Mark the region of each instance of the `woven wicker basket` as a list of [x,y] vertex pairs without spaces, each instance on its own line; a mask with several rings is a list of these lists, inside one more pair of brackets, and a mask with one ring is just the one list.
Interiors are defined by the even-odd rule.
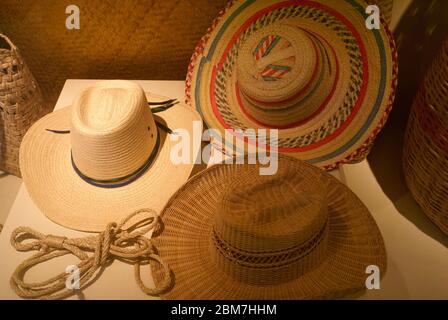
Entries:
[[19,160],[18,162],[19,149],[22,138],[30,126],[43,115],[43,101],[41,93],[33,76],[21,57],[18,48],[5,36],[0,34],[0,170],[13,174],[20,177]]
[[405,138],[404,153],[404,171],[407,184],[413,195],[425,213],[444,233],[448,234],[448,38],[446,38],[441,51],[430,67],[414,101]]

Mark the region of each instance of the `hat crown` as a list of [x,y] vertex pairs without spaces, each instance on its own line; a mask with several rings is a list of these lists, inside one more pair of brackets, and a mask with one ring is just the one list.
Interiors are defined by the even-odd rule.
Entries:
[[156,143],[157,135],[157,128],[152,114],[146,100],[145,94],[141,87],[131,81],[115,80],[97,82],[80,93],[74,101],[71,119],[71,142],[73,162],[81,173],[90,178],[100,180],[110,180],[130,175],[141,167],[149,157]]
[[[249,182],[236,179],[226,186],[222,201],[216,216],[213,228],[214,243],[217,249],[218,261],[222,268],[241,280],[252,282],[278,280],[278,276],[272,277],[272,272],[278,272],[278,267],[284,268],[285,279],[298,274],[319,263],[324,255],[327,219],[326,194],[326,188],[321,182],[321,176],[305,169],[303,174],[298,174],[285,167],[279,167],[277,174],[270,176],[258,176]],[[255,273],[254,269],[261,271]]]
[[249,36],[242,45],[237,59],[238,77],[243,93],[249,97],[262,103],[277,102],[283,101],[301,89],[308,83],[312,76],[317,60],[313,47],[313,43],[310,34],[296,26],[290,26],[286,24],[275,23],[261,28]]
[[309,95],[313,96],[314,89],[319,87],[319,94],[324,97],[329,89],[330,64],[334,62],[328,53],[328,49],[324,44],[323,40],[318,38],[312,31],[285,23],[273,23],[262,27],[248,36],[242,44],[237,57],[237,75],[238,85],[241,91],[242,104],[249,115],[257,121],[267,126],[280,127],[303,121],[318,110],[321,101],[308,102]]

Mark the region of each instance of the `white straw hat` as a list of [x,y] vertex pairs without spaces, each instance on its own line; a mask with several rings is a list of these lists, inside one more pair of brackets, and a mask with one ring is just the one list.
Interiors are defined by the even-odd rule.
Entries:
[[[194,160],[187,164],[173,164],[170,158],[170,152],[173,145],[166,131],[182,128],[192,133],[194,121],[198,121],[202,127],[201,117],[191,108],[178,104],[154,115],[146,100],[165,99],[144,92],[141,87],[131,81],[111,80],[98,82],[84,90],[75,100],[72,106],[58,110],[44,117],[31,127],[23,139],[20,151],[20,164],[25,184],[30,195],[41,211],[54,222],[70,228],[85,231],[101,231],[110,221],[119,221],[130,211],[146,207],[152,208],[157,211],[161,210],[169,198],[189,177],[193,168]],[[194,141],[194,136],[190,141],[190,151]]]

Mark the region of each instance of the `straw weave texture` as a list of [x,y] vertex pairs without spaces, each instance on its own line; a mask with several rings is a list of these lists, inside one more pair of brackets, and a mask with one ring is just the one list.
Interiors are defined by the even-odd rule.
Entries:
[[[365,26],[365,1],[307,1],[287,2],[267,1],[233,1],[217,17],[196,48],[192,56],[186,81],[186,101],[201,113],[207,126],[219,129],[222,135],[225,129],[279,128],[278,151],[330,170],[343,163],[359,162],[366,157],[376,136],[384,125],[392,108],[397,80],[397,56],[393,37],[383,17],[380,30],[371,32]],[[299,100],[304,114],[296,113],[289,105],[280,111],[271,106],[269,113],[261,107],[265,106],[266,100],[252,108],[251,101],[260,99],[248,91],[239,74],[237,66],[240,59],[239,52],[244,52],[244,43],[261,30],[277,23],[299,26],[320,40],[315,42],[318,54],[323,58],[318,65],[325,64],[325,68],[316,68],[320,85],[299,93],[307,98]],[[220,136],[216,133],[216,146],[231,155],[233,150],[219,144]],[[316,81],[312,76],[310,84],[314,85]],[[313,55],[307,50],[306,59]],[[280,67],[290,67],[291,65],[283,63]],[[312,105],[320,107],[313,112]],[[239,28],[244,21],[244,27]]]
[[19,177],[21,176],[19,165],[19,148],[23,137],[29,127],[43,115],[43,99],[39,88],[34,78],[16,46],[5,36],[0,33],[0,170],[13,174]]
[[[2,0],[0,10],[0,26],[22,50],[25,58],[42,88],[44,95],[49,102],[48,111],[52,109],[65,80],[69,78],[136,79],[185,79],[189,58],[196,44],[211,22],[213,18],[225,4],[227,0],[163,0],[92,0],[62,1],[44,0],[40,1],[28,0],[21,1],[9,0]],[[76,4],[80,9],[80,30],[66,30],[65,21],[68,16],[65,12],[67,5]]]
[[[170,200],[161,214],[164,226],[154,239],[154,243],[160,255],[170,266],[174,274],[175,282],[172,290],[161,295],[165,299],[296,299],[333,298],[362,289],[365,285],[367,266],[373,264],[379,266],[382,276],[386,270],[386,254],[382,237],[374,220],[364,205],[347,187],[327,173],[313,166],[287,156],[279,155],[278,172],[272,176],[262,176],[258,175],[259,165],[239,164],[231,165],[219,164],[207,169],[190,179]],[[164,280],[159,266],[153,265],[153,273],[155,284]]]
[[403,165],[406,182],[414,197],[425,213],[444,233],[448,234],[448,104],[448,37],[441,50],[428,71],[414,101],[409,120],[405,138]]

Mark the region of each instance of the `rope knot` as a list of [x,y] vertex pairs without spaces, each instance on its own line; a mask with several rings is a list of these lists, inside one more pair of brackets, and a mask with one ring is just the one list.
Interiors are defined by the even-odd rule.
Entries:
[[49,248],[60,249],[64,249],[64,243],[67,238],[62,236],[48,235],[47,235],[39,242],[41,242],[42,248]]

